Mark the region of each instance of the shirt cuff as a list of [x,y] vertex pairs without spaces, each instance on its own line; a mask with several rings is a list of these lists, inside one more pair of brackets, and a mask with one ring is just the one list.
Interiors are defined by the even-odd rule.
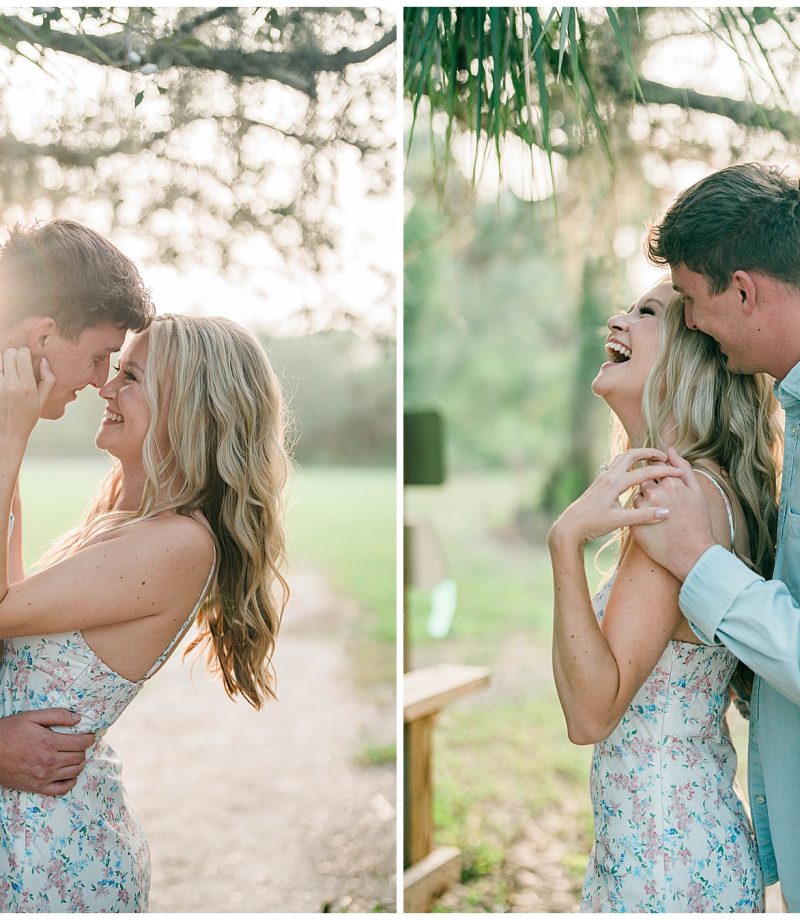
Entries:
[[679,605],[693,630],[701,641],[707,644],[721,644],[715,637],[721,621],[741,592],[760,577],[750,569],[733,554],[717,544],[705,551],[689,572],[679,594]]

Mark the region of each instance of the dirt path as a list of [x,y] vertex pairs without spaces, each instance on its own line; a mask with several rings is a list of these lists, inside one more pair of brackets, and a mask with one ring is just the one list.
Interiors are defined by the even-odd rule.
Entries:
[[317,574],[307,571],[296,574],[275,661],[279,677],[280,702],[257,713],[244,703],[231,703],[199,661],[191,670],[177,652],[107,736],[123,759],[125,784],[148,834],[153,864],[150,910],[166,912],[293,912],[394,910],[395,899],[395,767],[361,767],[355,761],[365,745],[386,743],[394,738],[394,696],[357,687],[349,674],[344,640],[348,604],[333,596]]

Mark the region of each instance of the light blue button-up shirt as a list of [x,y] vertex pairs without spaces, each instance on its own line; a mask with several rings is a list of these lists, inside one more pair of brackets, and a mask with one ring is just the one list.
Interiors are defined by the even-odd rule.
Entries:
[[779,510],[776,561],[772,580],[765,581],[718,544],[706,551],[691,570],[680,592],[680,606],[701,641],[723,643],[756,673],[751,706],[748,767],[750,802],[765,884],[780,880],[782,893],[791,912],[800,912],[800,362],[774,389],[786,413],[784,459]]

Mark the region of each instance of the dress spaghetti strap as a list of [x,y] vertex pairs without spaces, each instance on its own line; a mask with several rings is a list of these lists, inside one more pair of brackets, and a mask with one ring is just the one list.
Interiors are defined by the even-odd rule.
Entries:
[[214,557],[212,561],[212,565],[208,576],[199,598],[193,609],[167,647],[154,663],[141,680],[145,681],[152,677],[160,668],[165,662],[170,653],[179,642],[183,638],[194,619],[198,610],[205,599],[215,572],[216,564],[216,550],[214,547]]
[[722,497],[725,505],[729,524],[731,545],[732,552],[734,546],[735,536],[734,519],[732,507],[730,500],[724,488],[714,475],[708,471],[699,467],[693,467],[694,472],[702,474],[716,486]]

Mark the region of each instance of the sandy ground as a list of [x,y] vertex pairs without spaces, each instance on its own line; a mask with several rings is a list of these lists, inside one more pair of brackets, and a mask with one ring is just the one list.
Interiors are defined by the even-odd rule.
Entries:
[[287,610],[275,660],[281,701],[255,713],[246,703],[232,703],[198,660],[192,669],[177,651],[107,736],[123,759],[126,788],[149,838],[153,867],[150,910],[166,912],[294,912],[394,910],[395,900],[395,767],[358,766],[356,760],[365,747],[394,740],[394,694],[359,687],[350,674],[342,627],[354,610],[331,593],[318,575],[307,570],[294,576],[292,602]]

